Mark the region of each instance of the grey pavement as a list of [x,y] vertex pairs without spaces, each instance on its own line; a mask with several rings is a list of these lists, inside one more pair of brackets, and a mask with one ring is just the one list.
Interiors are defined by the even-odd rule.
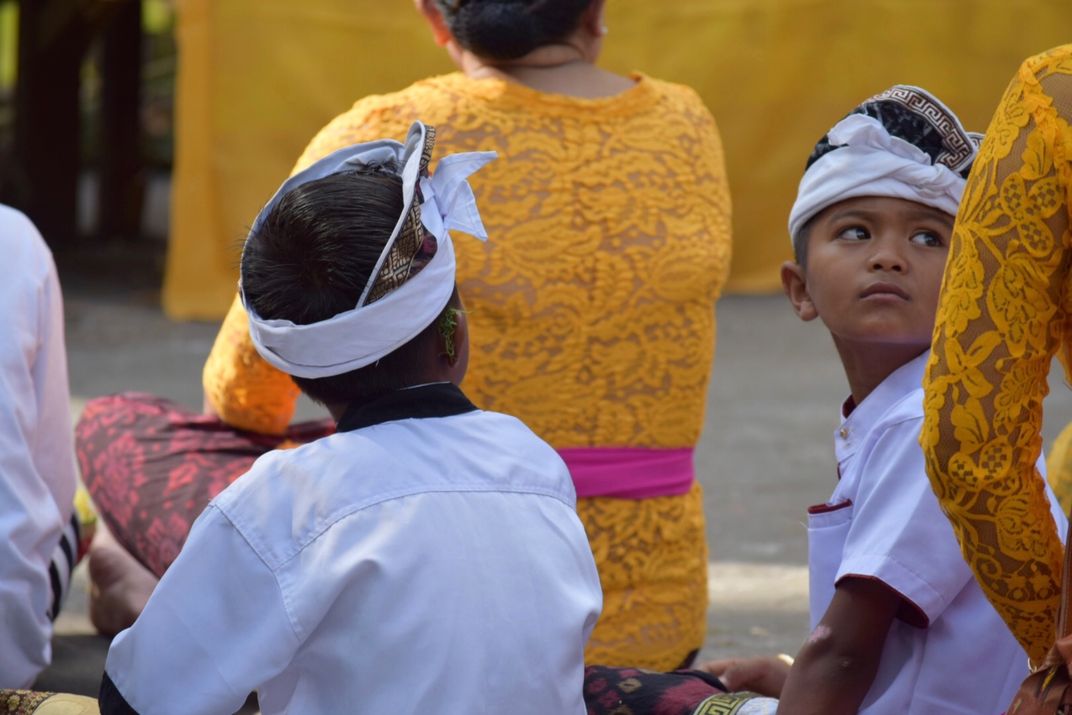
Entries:
[[[846,386],[829,337],[820,324],[798,322],[781,296],[730,296],[718,306],[718,344],[703,435],[697,454],[698,473],[704,487],[711,559],[708,634],[704,657],[796,651],[807,631],[806,506],[826,500],[834,486],[832,435]],[[150,257],[140,275],[107,275],[113,262],[106,250],[87,266],[78,258],[60,262],[66,295],[68,343],[73,415],[77,415],[88,398],[124,389],[154,392],[195,408],[201,402],[200,369],[216,331],[216,324],[171,322],[157,308],[158,258]],[[101,667],[105,642],[94,638],[86,616],[84,569],[79,570],[75,591],[58,623],[61,667],[51,672],[49,684],[90,692]],[[1050,375],[1054,393],[1046,401],[1046,444],[1072,417],[1072,391],[1064,389],[1059,371]],[[299,406],[301,419],[321,415],[311,402]]]

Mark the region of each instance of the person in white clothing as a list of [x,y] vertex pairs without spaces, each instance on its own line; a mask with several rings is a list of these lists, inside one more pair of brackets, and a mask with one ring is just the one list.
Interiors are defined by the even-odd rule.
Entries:
[[[834,437],[838,479],[831,499],[808,510],[811,633],[792,666],[773,658],[720,661],[705,666],[731,687],[759,689],[781,697],[778,713],[1000,713],[1028,671],[1027,657],[974,580],[927,479],[919,436],[924,414],[922,383],[954,218],[981,137],[965,131],[957,117],[937,99],[918,87],[898,85],[864,102],[823,136],[810,157],[788,222],[797,260],[782,266],[783,286],[797,316],[806,321],[820,318],[831,334],[851,390]],[[1054,519],[1065,521],[1051,493]]]
[[271,451],[209,504],[133,626],[116,637],[108,655],[100,697],[102,713],[232,713],[255,690],[263,713],[582,713],[583,648],[602,606],[594,560],[575,508],[575,493],[566,467],[555,451],[513,417],[476,409],[459,389],[468,361],[467,324],[456,293],[450,228],[486,239],[466,177],[495,156],[486,152],[441,157],[434,175],[427,174],[435,130],[417,122],[403,144],[386,140],[341,149],[288,180],[256,218],[243,251],[240,286],[254,344],[265,359],[290,374],[304,392],[330,409],[338,432],[293,450]]
[[0,305],[6,320],[0,336],[0,565],[0,688],[28,687],[51,659],[52,619],[57,615],[78,557],[79,536],[73,503],[77,481],[70,414],[61,291],[51,253],[29,218],[14,209],[0,205]]

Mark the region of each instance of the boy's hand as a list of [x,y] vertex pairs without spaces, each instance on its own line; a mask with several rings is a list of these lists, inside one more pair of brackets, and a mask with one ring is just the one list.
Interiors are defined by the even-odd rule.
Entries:
[[719,678],[730,691],[748,690],[765,696],[778,698],[787,679],[793,659],[785,654],[777,656],[721,659],[710,661],[700,665],[699,669],[706,671]]

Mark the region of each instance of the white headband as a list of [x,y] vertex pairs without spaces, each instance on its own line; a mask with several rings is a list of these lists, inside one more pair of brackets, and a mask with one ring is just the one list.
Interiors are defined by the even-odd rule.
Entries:
[[891,135],[878,119],[862,114],[851,114],[833,127],[827,134],[830,144],[839,147],[818,158],[806,171],[799,184],[797,198],[790,212],[788,225],[790,237],[794,238],[808,221],[827,207],[847,199],[866,196],[901,198],[933,207],[951,215],[956,215],[965,185],[965,179],[945,165],[932,163],[930,155],[911,143]]
[[[239,291],[249,317],[250,335],[259,354],[273,366],[289,374],[305,378],[321,378],[345,373],[371,364],[407,343],[434,321],[448,303],[455,284],[455,258],[449,231],[454,228],[486,241],[487,236],[467,177],[495,158],[496,152],[472,152],[445,156],[439,161],[434,176],[421,175],[421,159],[430,133],[422,122],[413,122],[404,145],[392,140],[380,140],[340,149],[287,180],[257,216],[250,233],[255,233],[283,196],[299,186],[338,173],[348,172],[365,165],[380,165],[394,160],[401,168],[404,208],[354,308],[319,322],[303,325],[280,319],[262,319],[251,307],[239,282]],[[420,186],[420,213],[422,226],[437,239],[437,251],[417,274],[371,304],[365,302],[410,213]]]

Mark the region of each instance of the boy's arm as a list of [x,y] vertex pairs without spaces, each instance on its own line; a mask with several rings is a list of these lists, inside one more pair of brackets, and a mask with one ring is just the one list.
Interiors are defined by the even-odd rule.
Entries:
[[3,273],[5,310],[21,312],[4,330],[0,374],[3,390],[0,406],[0,615],[0,688],[27,688],[50,660],[52,624],[48,615],[62,594],[62,580],[50,581],[50,560],[70,516],[77,478],[74,463],[64,346],[62,300],[54,266],[43,239],[26,216],[0,206],[0,231],[34,259],[20,259]]
[[205,715],[237,711],[252,692],[286,668],[300,644],[275,575],[220,510],[211,504],[194,524],[180,555],[166,572],[134,625],[117,636],[109,650],[100,697],[102,715],[138,713],[142,715]]
[[837,585],[834,597],[820,622],[802,648],[793,665],[781,694],[778,715],[822,714],[829,715],[856,713],[870,688],[878,668],[888,631],[903,602],[902,598],[879,580],[850,577],[841,580]]

